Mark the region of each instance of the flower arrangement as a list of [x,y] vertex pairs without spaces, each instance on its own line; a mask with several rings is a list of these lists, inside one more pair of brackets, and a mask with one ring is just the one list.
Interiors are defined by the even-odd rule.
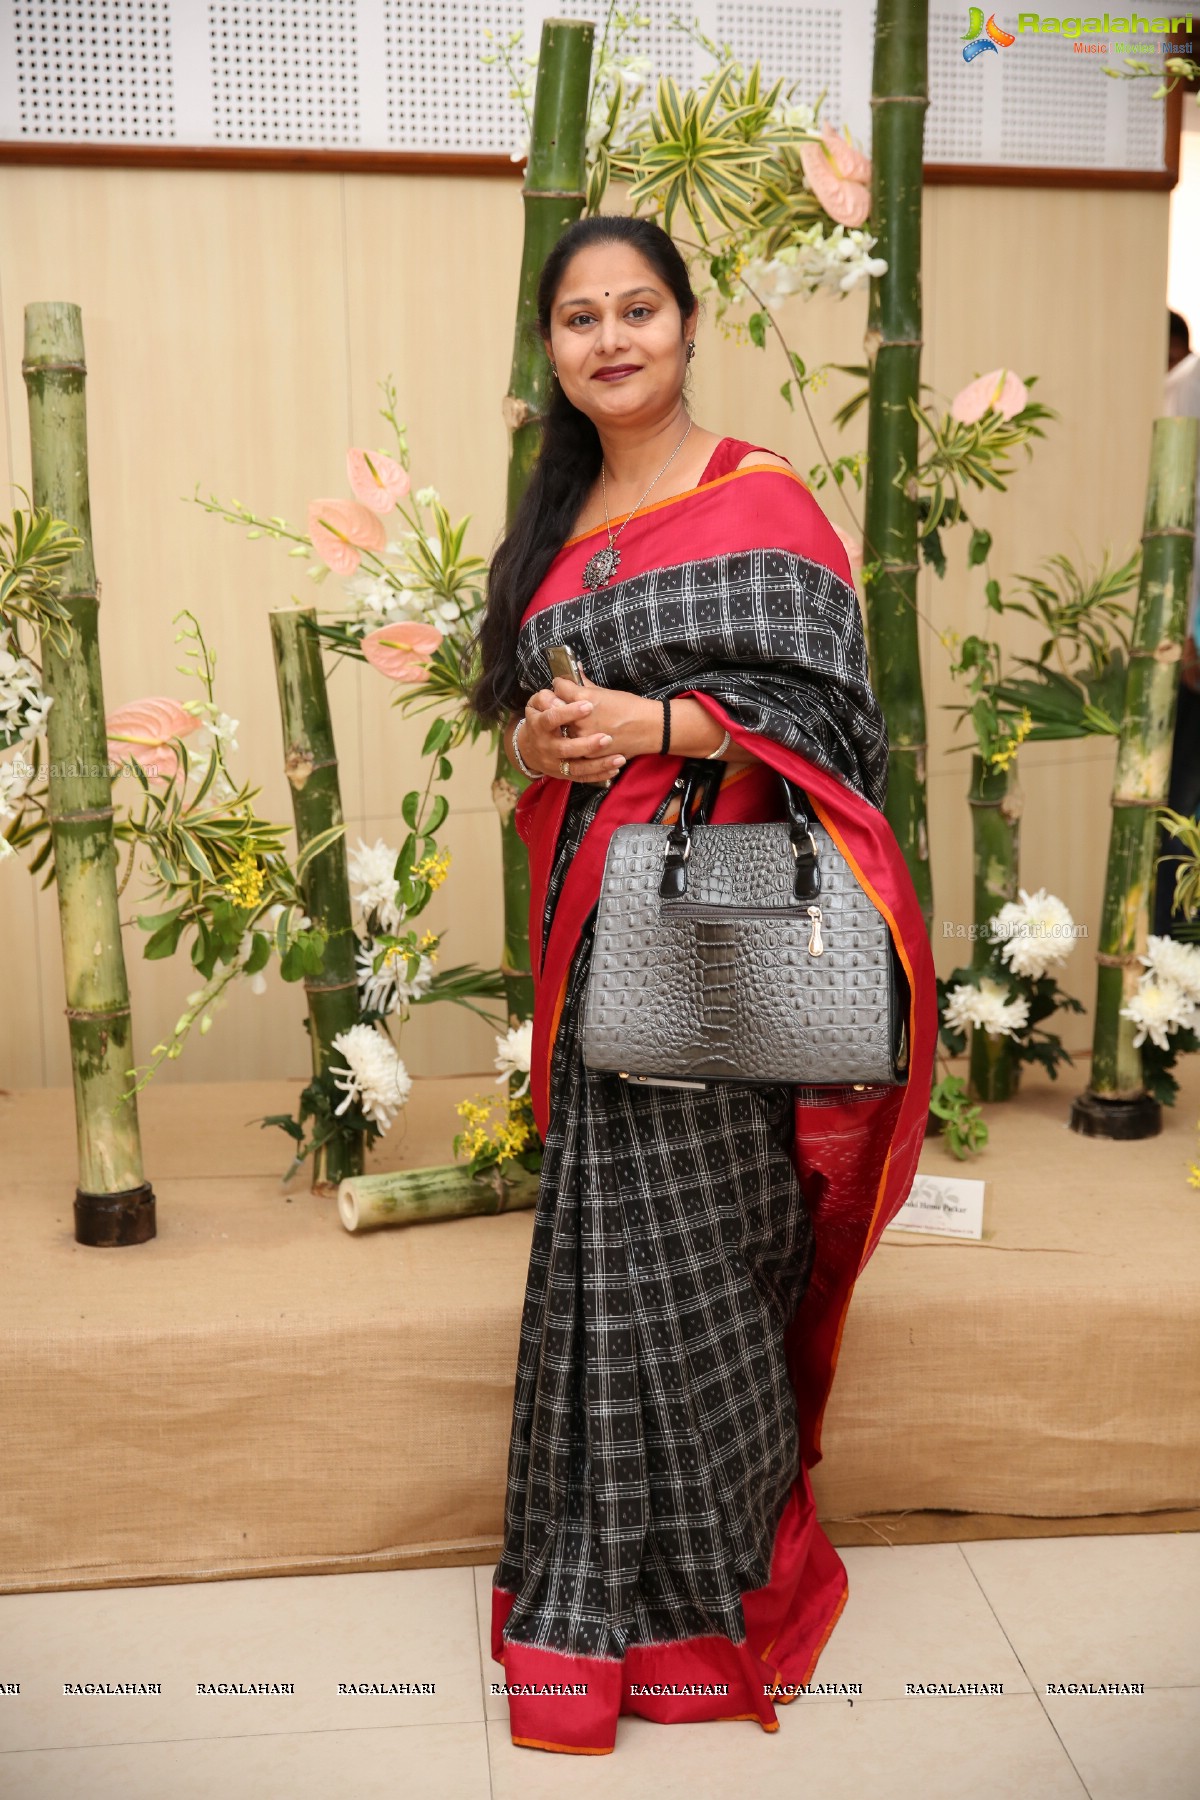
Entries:
[[1196,1028],[1200,994],[1200,945],[1151,934],[1147,942],[1147,951],[1138,958],[1145,968],[1134,993],[1119,1012],[1136,1026],[1133,1044],[1142,1051],[1143,1080],[1147,1091],[1164,1104],[1172,1103],[1178,1091],[1178,1083],[1170,1072],[1180,1052],[1200,1049]]
[[[1082,1012],[1082,1003],[1059,988],[1055,977],[1073,948],[1078,929],[1064,902],[1041,887],[1033,895],[1021,887],[1018,900],[1002,905],[988,922],[987,956],[974,966],[955,969],[947,979],[937,981],[941,1041],[951,1056],[964,1052],[969,1030],[993,1040],[1008,1039],[1015,1063],[1039,1062],[1055,1080],[1059,1063],[1072,1061],[1057,1035],[1045,1030],[1045,1021],[1059,1008]],[[945,1139],[956,1157],[981,1147],[988,1135],[977,1107],[969,1107],[962,1077],[947,1076],[935,1088],[930,1110],[946,1121]]]

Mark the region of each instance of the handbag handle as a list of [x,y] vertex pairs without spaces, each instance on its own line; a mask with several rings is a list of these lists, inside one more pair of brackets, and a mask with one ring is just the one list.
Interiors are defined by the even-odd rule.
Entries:
[[[710,810],[726,766],[722,762],[706,759],[687,759],[674,785],[680,794],[680,815],[668,834],[664,866],[659,890],[661,899],[683,898],[687,891],[687,864],[691,851],[691,830],[695,824],[708,825]],[[820,867],[809,815],[811,804],[803,789],[776,771],[788,820],[790,842],[795,863],[793,898],[798,902],[816,900],[821,890]]]

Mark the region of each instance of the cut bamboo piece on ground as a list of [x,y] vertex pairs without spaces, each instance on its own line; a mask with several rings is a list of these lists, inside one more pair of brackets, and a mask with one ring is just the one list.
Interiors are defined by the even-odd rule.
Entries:
[[865,605],[872,684],[882,706],[889,735],[889,774],[885,813],[905,857],[927,925],[932,933],[933,900],[927,816],[926,771],[927,732],[916,606],[918,567],[918,503],[895,481],[902,471],[911,476],[918,463],[918,424],[910,404],[919,400],[922,339],[921,236],[924,116],[927,108],[928,0],[878,0],[872,82],[872,184],[871,229],[877,240],[874,253],[887,262],[887,274],[871,279],[866,344],[869,381],[864,550]]
[[338,1189],[338,1213],[347,1231],[356,1232],[383,1226],[398,1226],[529,1209],[537,1203],[539,1175],[519,1169],[511,1179],[502,1179],[496,1171],[485,1171],[473,1177],[463,1163],[357,1176],[343,1181]]
[[[314,607],[273,609],[270,616],[285,758],[299,853],[326,831],[344,824],[335,742]],[[313,1075],[324,1076],[334,1056],[333,1039],[359,1021],[359,998],[356,954],[358,939],[353,927],[344,833],[310,859],[301,878],[308,917],[327,936],[323,966],[319,975],[305,977]],[[363,1172],[364,1144],[361,1135],[352,1141],[336,1136],[313,1154],[312,1187],[324,1179],[332,1183]]]
[[[536,292],[539,275],[548,253],[567,226],[581,215],[585,199],[585,134],[592,61],[593,25],[582,21],[551,19],[543,23],[533,107],[531,139],[523,190],[524,232],[510,382],[502,411],[510,433],[506,518],[510,527],[541,447],[541,418],[549,377],[548,361],[537,330]],[[501,739],[492,789],[501,824],[504,914],[503,970],[510,1026],[533,1016],[533,993],[528,932],[529,884],[528,854],[515,829],[515,805],[527,782],[510,762]]]
[[121,1246],[149,1241],[156,1235],[155,1195],[144,1174],[134,1082],[132,1020],[118,909],[117,863],[98,633],[98,588],[92,547],[85,396],[86,369],[81,311],[73,302],[41,302],[26,306],[23,372],[28,394],[33,503],[70,523],[83,543],[63,569],[60,597],[69,611],[74,635],[69,655],[60,655],[46,632],[41,633],[42,686],[53,702],[47,715],[48,799],[60,924],[78,1148],[78,1183],[74,1204],[75,1240],[93,1246]]
[[1101,922],[1090,1086],[1072,1103],[1070,1128],[1093,1137],[1142,1138],[1161,1131],[1161,1104],[1145,1089],[1141,1051],[1134,1045],[1135,1023],[1121,1012],[1134,994],[1144,967],[1139,960],[1146,948],[1153,891],[1157,808],[1166,805],[1188,594],[1195,544],[1195,496],[1200,420],[1181,417],[1154,420],[1142,543],[1141,571],[1112,796],[1112,822]]

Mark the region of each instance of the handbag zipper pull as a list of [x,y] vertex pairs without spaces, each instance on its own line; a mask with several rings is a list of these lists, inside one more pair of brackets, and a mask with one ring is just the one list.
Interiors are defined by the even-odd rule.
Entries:
[[821,926],[822,912],[819,906],[811,905],[806,909],[812,922],[810,936],[807,948],[811,955],[818,956],[823,953],[823,944],[821,934]]

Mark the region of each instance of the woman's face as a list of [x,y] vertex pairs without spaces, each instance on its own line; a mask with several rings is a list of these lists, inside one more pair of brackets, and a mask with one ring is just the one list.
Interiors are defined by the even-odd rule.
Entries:
[[606,242],[579,250],[566,266],[552,307],[549,352],[566,397],[602,429],[607,424],[650,423],[670,412],[679,402],[686,366],[686,342],[696,327],[695,307],[683,333],[678,304],[664,282],[636,249],[619,242]]

